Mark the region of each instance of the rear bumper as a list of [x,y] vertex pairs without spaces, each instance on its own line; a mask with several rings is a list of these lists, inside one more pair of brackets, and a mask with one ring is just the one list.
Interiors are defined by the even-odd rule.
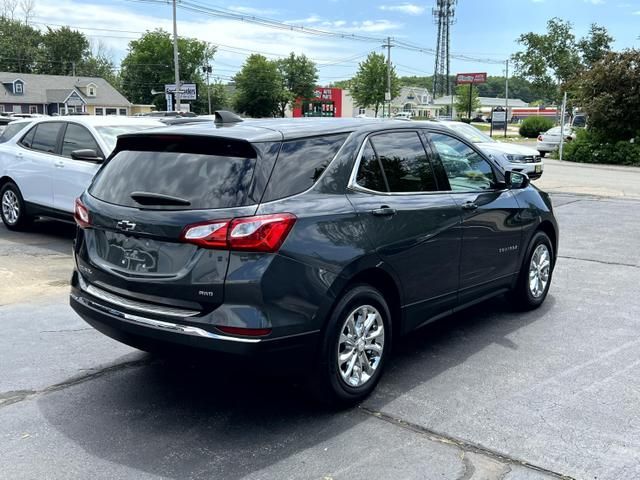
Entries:
[[264,337],[258,338],[231,336],[216,332],[215,327],[204,327],[190,325],[187,317],[183,323],[179,318],[159,319],[120,310],[117,305],[110,305],[94,297],[73,285],[70,296],[70,305],[86,322],[105,335],[128,345],[146,350],[182,350],[186,349],[204,352],[214,352],[250,358],[258,357],[269,365],[273,362],[278,363],[295,358],[297,362],[312,359],[319,341],[319,332],[314,332],[275,338]]

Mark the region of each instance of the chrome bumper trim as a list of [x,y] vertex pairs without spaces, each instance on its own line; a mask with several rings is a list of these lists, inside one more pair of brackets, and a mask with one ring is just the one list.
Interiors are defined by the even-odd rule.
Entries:
[[86,306],[96,308],[131,323],[160,330],[176,333],[206,338],[215,340],[219,340],[254,344],[262,341],[258,338],[244,338],[224,336],[213,333],[197,327],[183,325],[171,322],[161,321],[157,320],[121,312],[112,308],[94,302],[89,299],[75,295],[72,292],[71,297],[78,302]]
[[82,275],[78,275],[80,288],[87,293],[108,303],[128,309],[136,311],[178,318],[197,316],[200,312],[191,310],[168,307],[157,306],[131,300],[109,292],[89,284],[84,281]]

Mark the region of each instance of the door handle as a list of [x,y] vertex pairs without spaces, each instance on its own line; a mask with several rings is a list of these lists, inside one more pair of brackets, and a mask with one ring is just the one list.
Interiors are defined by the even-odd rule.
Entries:
[[391,208],[388,206],[384,205],[379,208],[372,210],[371,213],[376,216],[391,216],[396,214],[397,213],[396,209]]
[[466,202],[462,205],[462,209],[467,210],[475,210],[479,207],[478,206],[475,202],[469,201],[467,202]]

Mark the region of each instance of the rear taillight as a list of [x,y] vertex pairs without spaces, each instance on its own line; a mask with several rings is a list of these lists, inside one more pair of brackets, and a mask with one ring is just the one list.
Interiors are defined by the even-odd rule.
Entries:
[[217,220],[189,225],[182,231],[181,240],[185,242],[195,244],[204,248],[212,248],[272,253],[279,249],[296,221],[296,217],[288,212],[281,214],[275,214]]
[[80,228],[89,228],[91,225],[89,211],[78,197],[75,202],[74,217],[75,221]]
[[543,141],[543,136],[541,135],[540,134],[537,138],[538,141]]

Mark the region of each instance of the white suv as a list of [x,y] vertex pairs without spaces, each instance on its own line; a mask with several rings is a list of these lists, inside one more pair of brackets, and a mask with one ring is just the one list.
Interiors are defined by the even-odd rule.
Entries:
[[33,120],[28,127],[21,130],[5,142],[0,144],[0,215],[7,228],[14,230],[26,227],[34,217],[43,216],[72,221],[75,199],[87,188],[102,162],[114,149],[118,135],[138,131],[143,129],[164,126],[160,121],[142,118],[78,116],[74,117],[52,117]]

